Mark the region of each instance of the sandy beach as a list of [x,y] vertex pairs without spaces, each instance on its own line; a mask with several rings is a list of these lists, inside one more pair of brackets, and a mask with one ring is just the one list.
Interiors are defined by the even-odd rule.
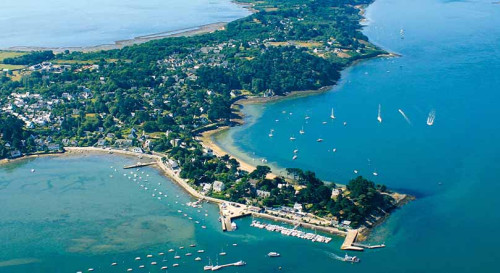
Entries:
[[106,44],[93,46],[83,47],[24,47],[26,46],[11,47],[4,50],[13,51],[23,51],[27,52],[32,51],[38,51],[51,50],[55,53],[61,53],[67,50],[71,52],[75,51],[82,52],[92,52],[106,50],[120,49],[127,46],[145,43],[150,41],[172,37],[187,37],[209,33],[219,30],[223,30],[228,23],[222,22],[213,23],[196,27],[159,33],[141,36],[131,39],[117,41],[113,44]]

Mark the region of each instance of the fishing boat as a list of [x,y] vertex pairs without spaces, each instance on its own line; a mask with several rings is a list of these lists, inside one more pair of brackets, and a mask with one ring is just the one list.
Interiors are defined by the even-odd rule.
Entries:
[[427,120],[427,124],[428,126],[432,126],[434,122],[435,118],[435,110],[431,110],[428,116]]
[[304,134],[305,133],[303,125],[302,128],[299,132],[300,134]]
[[335,119],[334,113],[334,109],[332,107],[331,112],[330,118],[332,119]]
[[347,254],[346,253],[344,258],[343,261],[348,262],[356,263],[360,262],[360,259],[355,256],[350,256]]
[[382,123],[381,112],[381,106],[379,103],[378,110],[378,114],[377,119],[379,123]]
[[270,252],[266,255],[269,257],[280,257],[280,254],[276,252]]

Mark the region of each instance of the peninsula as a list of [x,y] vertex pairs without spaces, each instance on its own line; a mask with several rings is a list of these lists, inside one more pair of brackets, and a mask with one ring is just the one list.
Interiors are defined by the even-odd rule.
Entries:
[[7,57],[0,60],[6,66],[0,76],[0,158],[16,158],[25,155],[80,149],[125,151],[140,155],[150,155],[167,167],[172,178],[195,197],[219,203],[227,201],[240,205],[259,216],[297,222],[303,225],[346,234],[350,230],[366,230],[373,226],[407,198],[361,177],[354,178],[345,186],[322,182],[313,172],[287,168],[287,176],[271,175],[269,166],[242,167],[240,162],[228,155],[216,156],[210,148],[205,148],[196,137],[205,132],[234,124],[233,119],[238,115],[231,106],[237,100],[248,97],[275,97],[334,85],[338,80],[342,69],[358,60],[380,56],[387,53],[369,42],[360,31],[363,7],[372,0],[292,0],[288,1],[260,0],[240,0],[256,12],[252,15],[227,24],[223,30],[187,37],[169,37],[113,50],[90,52],[67,51],[57,54],[50,51],[37,51],[29,53],[3,52]]

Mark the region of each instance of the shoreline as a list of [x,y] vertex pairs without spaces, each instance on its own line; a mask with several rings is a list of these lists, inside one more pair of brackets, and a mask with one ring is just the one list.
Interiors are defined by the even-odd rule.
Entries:
[[[249,97],[245,97],[238,99],[231,104],[232,109],[236,110],[236,115],[237,117],[230,120],[230,125],[220,127],[200,133],[198,139],[204,147],[212,149],[217,156],[228,155],[238,161],[242,169],[250,172],[256,169],[257,164],[251,163],[247,160],[233,154],[227,149],[217,143],[214,138],[218,135],[227,132],[233,127],[245,125],[245,119],[246,115],[241,111],[241,106],[248,105],[263,104],[280,102],[285,100],[296,99],[322,94],[331,91],[334,87],[338,86],[338,83],[335,84],[321,87],[315,90],[293,91],[282,96],[264,97],[253,96]],[[400,57],[401,55],[394,53],[387,53],[368,58],[356,60],[346,66],[344,69],[348,69],[364,61],[377,58],[389,58]],[[278,176],[276,168],[280,169],[279,166],[272,166],[264,163],[262,164],[271,167],[271,172],[267,177],[271,179]],[[239,150],[243,154],[247,154],[246,152]]]
[[[83,53],[121,49],[127,46],[142,44],[150,41],[175,37],[188,37],[210,33],[221,30],[224,30],[227,24],[231,22],[224,22],[220,21],[212,23],[174,30],[148,34],[143,35],[128,39],[118,40],[108,44],[93,45],[87,46],[62,46],[58,47],[28,46],[14,46],[6,48],[0,48],[0,51],[11,51],[26,52],[50,50],[56,53],[62,53],[67,50],[71,52],[83,52]],[[252,14],[256,13],[259,11],[254,9],[252,4],[250,3],[239,2],[238,0],[230,0],[230,2],[247,10]],[[247,17],[247,16],[239,18],[239,19]]]
[[[237,218],[246,215],[251,215],[255,217],[266,219],[278,222],[282,222],[290,224],[297,224],[297,220],[290,219],[266,213],[249,211],[250,206],[215,198],[201,194],[195,189],[191,187],[187,181],[179,176],[179,171],[173,170],[163,163],[162,158],[167,156],[165,154],[153,152],[153,154],[139,153],[110,148],[82,147],[64,147],[64,152],[42,154],[47,157],[53,156],[55,157],[74,156],[83,156],[97,154],[117,155],[132,158],[138,158],[143,163],[155,162],[157,164],[148,165],[161,171],[162,175],[181,187],[184,192],[195,198],[219,205],[223,203],[229,204],[229,206],[234,206],[243,208],[244,214],[238,215],[233,215],[232,217]],[[309,222],[300,222],[300,226],[309,229],[318,230],[335,235],[342,236],[346,235],[345,231],[329,226],[321,225]],[[0,161],[0,166],[10,163],[41,157],[39,155],[27,155],[11,160],[4,160]],[[150,162],[144,162],[147,158]]]
[[193,27],[144,35],[129,39],[114,41],[114,43],[89,46],[74,47],[68,46],[54,47],[32,46],[16,46],[0,49],[0,51],[16,51],[20,52],[43,51],[50,50],[56,53],[61,53],[67,50],[71,52],[81,52],[85,53],[89,52],[113,50],[123,48],[127,46],[136,45],[155,40],[174,37],[187,37],[209,33],[224,29],[229,22],[218,22],[214,23]]

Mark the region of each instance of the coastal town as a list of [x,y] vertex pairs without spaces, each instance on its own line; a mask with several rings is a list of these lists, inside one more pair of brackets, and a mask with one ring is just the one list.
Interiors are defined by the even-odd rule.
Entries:
[[[363,5],[372,1],[359,0],[359,5],[350,5],[311,1],[304,4],[300,1],[274,2],[247,0],[255,13],[249,17],[229,23],[224,30],[190,37],[174,37],[116,50],[85,53],[68,51],[55,55],[51,52],[20,53],[14,57],[1,60],[3,64],[22,66],[14,71],[4,67],[0,80],[0,158],[14,159],[25,156],[89,149],[118,153],[128,153],[145,158],[152,156],[166,168],[166,173],[194,197],[228,206],[221,210],[222,216],[230,218],[225,228],[230,230],[232,217],[229,207],[243,207],[241,214],[257,216],[345,236],[351,230],[367,231],[378,224],[395,208],[407,201],[407,196],[393,192],[362,177],[353,178],[345,185],[323,182],[313,172],[292,168],[286,169],[286,175],[273,174],[270,167],[263,165],[242,169],[243,162],[229,155],[218,155],[198,137],[203,133],[236,124],[239,113],[232,106],[238,99],[275,97],[284,96],[294,91],[314,90],[335,84],[339,78],[341,69],[358,60],[383,55],[387,53],[369,42],[359,30]],[[334,10],[333,14],[322,12],[323,8]],[[322,237],[313,237],[317,241],[330,241]]]

